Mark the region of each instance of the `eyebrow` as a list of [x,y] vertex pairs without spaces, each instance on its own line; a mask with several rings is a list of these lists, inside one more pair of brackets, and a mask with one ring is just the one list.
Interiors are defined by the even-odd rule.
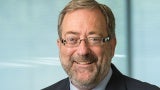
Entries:
[[[87,36],[90,35],[96,35],[103,36],[103,34],[102,33],[98,33],[94,31],[92,31],[88,33]],[[79,32],[69,31],[65,33],[65,35],[70,34],[77,35],[81,34]]]
[[78,35],[80,33],[72,31],[69,31],[65,33],[65,35],[68,34],[73,34]]
[[99,33],[92,31],[93,32],[89,32],[88,35],[94,35],[94,34],[102,36],[104,35],[101,33]]

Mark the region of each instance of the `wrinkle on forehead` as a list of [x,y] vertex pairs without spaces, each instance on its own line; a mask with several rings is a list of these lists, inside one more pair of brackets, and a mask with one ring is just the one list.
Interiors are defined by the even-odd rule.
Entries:
[[65,30],[61,32],[66,33],[71,31],[76,32],[78,32],[80,34],[88,35],[89,34],[105,34],[105,33],[107,34],[106,28],[107,30],[105,19],[103,15],[101,14],[99,13],[101,13],[100,10],[96,9],[81,9],[71,12],[69,12],[66,14],[62,23],[62,30]]

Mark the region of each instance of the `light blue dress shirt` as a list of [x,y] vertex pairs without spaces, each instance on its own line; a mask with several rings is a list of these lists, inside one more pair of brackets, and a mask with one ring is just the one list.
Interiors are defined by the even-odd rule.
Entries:
[[[112,75],[112,71],[111,66],[109,72],[107,75],[94,89],[91,90],[105,90],[106,87]],[[80,90],[76,88],[71,82],[70,80],[70,90]]]

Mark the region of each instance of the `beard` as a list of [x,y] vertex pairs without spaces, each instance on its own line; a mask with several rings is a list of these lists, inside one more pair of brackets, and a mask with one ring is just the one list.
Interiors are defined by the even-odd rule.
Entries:
[[[62,63],[62,65],[64,69],[68,75],[72,83],[73,84],[78,87],[80,88],[87,89],[94,88],[97,84],[98,82],[99,84],[100,69],[96,64],[97,60],[98,62],[98,57],[92,53],[89,54],[81,56],[72,56],[67,64],[66,63]],[[84,69],[73,67],[75,66],[72,64],[77,64],[81,63],[81,62],[89,64],[93,64],[94,66],[95,67],[91,66],[87,67]],[[76,74],[81,74],[86,76],[88,78],[79,77],[80,75],[79,76]]]
[[[91,89],[98,85],[102,80],[103,79],[104,79],[108,72],[110,67],[112,56],[111,58],[110,52],[106,52],[104,51],[102,55],[103,56],[98,57],[94,52],[91,52],[85,55],[73,55],[67,59],[65,57],[61,57],[60,55],[61,63],[62,65],[64,70],[65,70],[69,77],[71,81],[71,83],[80,89],[84,90],[87,89]],[[83,64],[86,64],[86,67],[85,65]],[[81,66],[82,64],[82,68]],[[84,68],[83,66],[84,65]]]

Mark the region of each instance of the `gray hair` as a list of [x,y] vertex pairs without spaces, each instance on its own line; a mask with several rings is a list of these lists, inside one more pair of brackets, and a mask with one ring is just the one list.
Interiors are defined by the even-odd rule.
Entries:
[[58,24],[58,34],[60,39],[62,35],[61,23],[62,24],[64,17],[66,14],[66,13],[77,10],[78,9],[91,9],[95,8],[100,10],[105,17],[106,23],[108,27],[108,31],[107,31],[110,37],[111,38],[115,38],[115,19],[113,14],[110,8],[107,6],[103,4],[101,4],[94,0],[73,0],[69,2],[66,6],[61,12],[59,15]]

